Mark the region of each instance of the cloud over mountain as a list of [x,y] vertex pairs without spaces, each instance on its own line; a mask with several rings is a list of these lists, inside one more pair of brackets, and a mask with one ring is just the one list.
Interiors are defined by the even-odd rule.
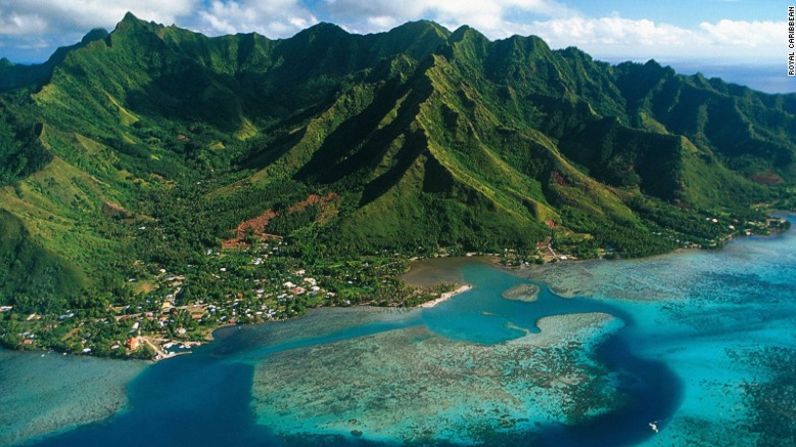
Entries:
[[408,20],[431,19],[452,29],[465,24],[475,27],[491,38],[501,38],[516,34],[541,36],[554,47],[577,46],[599,57],[641,59],[653,58],[669,60],[705,58],[741,61],[779,61],[784,53],[781,24],[773,20],[741,20],[724,18],[718,13],[715,18],[688,25],[650,17],[630,17],[618,12],[612,14],[590,15],[561,0],[482,0],[474,2],[451,0],[316,0],[174,0],[166,2],[155,0],[0,0],[0,47],[5,55],[20,53],[40,59],[55,47],[72,41],[87,29],[95,27],[112,28],[127,10],[144,19],[166,24],[172,23],[211,35],[254,31],[272,37],[289,37],[302,29],[321,21],[331,21],[350,31],[363,33],[384,31]]

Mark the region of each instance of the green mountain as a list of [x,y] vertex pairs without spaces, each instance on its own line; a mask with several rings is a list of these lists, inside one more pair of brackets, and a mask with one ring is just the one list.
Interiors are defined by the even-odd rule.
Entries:
[[540,38],[515,36],[494,42],[467,26],[452,32],[432,22],[412,22],[381,34],[353,35],[332,24],[318,24],[288,39],[274,40],[252,33],[211,38],[182,29],[144,22],[128,14],[111,33],[95,29],[76,45],[59,49],[45,64],[29,66],[0,62],[0,300],[29,308],[112,298],[134,292],[125,278],[162,266],[176,272],[200,263],[205,250],[240,247],[275,234],[286,238],[296,257],[349,256],[386,250],[406,254],[429,253],[439,248],[492,251],[514,248],[531,253],[550,236],[555,248],[582,256],[595,256],[604,249],[625,257],[659,253],[687,243],[711,244],[757,215],[751,205],[786,199],[796,177],[796,95],[769,95],[699,75],[686,77],[656,63],[608,65],[576,49],[552,50]]

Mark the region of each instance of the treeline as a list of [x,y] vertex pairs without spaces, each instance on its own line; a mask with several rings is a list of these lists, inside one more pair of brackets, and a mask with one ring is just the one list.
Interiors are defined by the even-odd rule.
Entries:
[[655,234],[648,228],[637,222],[622,222],[618,223],[592,215],[571,207],[565,206],[562,211],[562,218],[567,227],[579,233],[587,233],[592,235],[593,239],[586,241],[585,247],[576,250],[582,250],[589,254],[595,253],[597,247],[609,248],[618,255],[624,257],[639,257],[665,253],[677,247],[677,242]]

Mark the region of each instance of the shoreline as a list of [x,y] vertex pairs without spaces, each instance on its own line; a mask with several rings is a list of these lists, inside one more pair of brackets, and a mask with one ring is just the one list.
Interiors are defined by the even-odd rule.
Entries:
[[[680,247],[668,252],[635,258],[617,259],[596,258],[586,259],[569,259],[542,265],[518,266],[508,266],[501,263],[499,257],[494,255],[462,256],[449,256],[438,258],[424,258],[412,262],[423,261],[443,262],[453,260],[461,262],[481,262],[513,274],[533,279],[540,280],[539,275],[546,269],[561,267],[565,265],[586,265],[594,263],[634,260],[652,260],[691,252],[724,250],[728,244],[752,238],[771,238],[780,237],[793,229],[786,228],[764,235],[755,235],[743,237],[730,237],[720,246],[714,248],[694,247]],[[86,355],[95,358],[105,358],[117,360],[141,360],[154,363],[187,354],[192,354],[191,349],[180,352],[166,352],[162,349],[155,349],[156,354],[161,354],[149,359],[138,359],[131,357],[122,357]],[[445,301],[457,295],[472,290],[473,286],[469,284],[464,284],[452,291],[442,293],[438,298],[416,305],[414,309],[432,308]],[[195,340],[178,342],[188,344],[192,347],[197,347],[208,344],[214,341],[216,331],[226,328],[248,325],[246,324],[227,324],[220,325],[209,330],[202,341]],[[0,349],[19,352],[38,353],[58,352],[64,355],[75,356],[86,356],[76,352],[68,353],[47,349],[21,349],[14,347],[0,344]],[[439,284],[445,282],[439,279],[432,279],[426,286]],[[408,281],[405,273],[401,278],[404,283],[412,285],[415,281]],[[795,216],[794,212],[785,211],[777,214],[789,216]],[[339,307],[337,306],[320,306],[319,309]],[[146,337],[153,341],[150,334],[141,337]],[[266,321],[254,324],[265,324],[270,322]],[[567,293],[563,291],[562,296],[566,297]]]
[[[518,265],[518,266],[502,264],[499,258],[494,257],[490,264],[497,268],[512,272],[532,272],[567,265],[589,264],[601,262],[611,262],[653,260],[667,257],[696,252],[703,252],[720,251],[725,250],[729,244],[756,238],[771,239],[779,237],[784,235],[790,231],[796,231],[796,227],[772,230],[769,234],[733,235],[724,240],[722,244],[715,247],[678,247],[666,252],[635,257],[617,258],[598,257],[592,258],[574,258],[560,259],[555,262],[546,262],[543,264]],[[783,211],[782,214],[796,217],[796,211],[792,212],[787,212]]]
[[443,302],[460,294],[464,293],[473,289],[473,286],[469,284],[465,284],[455,289],[455,290],[443,293],[437,298],[418,305],[417,308],[432,308]]

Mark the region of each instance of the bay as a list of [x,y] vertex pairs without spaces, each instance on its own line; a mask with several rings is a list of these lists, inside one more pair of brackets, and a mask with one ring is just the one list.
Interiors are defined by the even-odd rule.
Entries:
[[[117,376],[128,385],[124,401],[115,400],[100,417],[79,418],[59,428],[43,424],[38,433],[51,436],[8,440],[51,446],[118,445],[461,445],[646,445],[790,445],[796,443],[796,392],[796,234],[792,231],[775,237],[739,239],[720,251],[690,251],[641,260],[576,262],[510,273],[482,262],[453,261],[451,276],[474,286],[472,290],[427,309],[322,308],[290,321],[218,330],[215,341],[190,354],[148,366],[128,381],[120,371]],[[34,388],[13,387],[3,399],[5,415],[42,396]],[[540,287],[536,301],[504,299],[503,292],[526,283]],[[60,402],[81,396],[72,389],[54,387]],[[2,360],[0,377],[13,377],[15,364]],[[18,421],[0,417],[3,432]],[[79,365],[88,377],[100,365]]]

